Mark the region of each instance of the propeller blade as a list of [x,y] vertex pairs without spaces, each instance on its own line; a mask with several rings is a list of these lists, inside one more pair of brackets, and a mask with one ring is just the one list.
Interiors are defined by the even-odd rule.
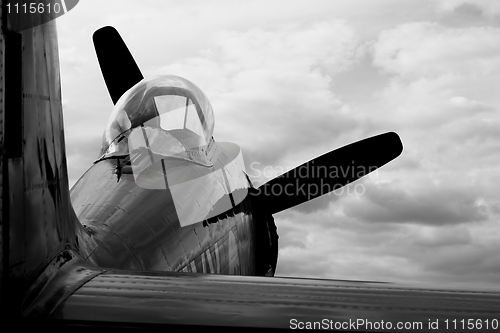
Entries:
[[358,141],[324,154],[293,169],[269,181],[258,188],[255,194],[270,214],[274,214],[318,197],[352,182],[379,168],[400,155],[403,150],[403,145],[397,133],[389,132]]
[[137,83],[143,79],[143,76],[133,57],[116,29],[110,26],[106,26],[95,31],[93,35],[93,41],[99,64],[109,93],[114,105],[124,93]]

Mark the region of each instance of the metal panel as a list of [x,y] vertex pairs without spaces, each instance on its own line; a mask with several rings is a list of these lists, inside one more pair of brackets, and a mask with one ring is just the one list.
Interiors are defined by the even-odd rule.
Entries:
[[5,276],[7,280],[8,306],[15,309],[17,305],[14,291],[22,288],[25,275],[24,265],[25,261],[25,250],[24,205],[23,189],[24,187],[23,170],[24,163],[22,157],[23,128],[22,109],[22,35],[4,29],[5,44],[5,59],[3,100],[4,106],[4,124],[8,124],[4,129],[2,155],[4,166],[4,175],[2,187],[4,199],[3,214],[5,231],[4,240],[8,249],[4,256],[7,261],[5,265]]
[[131,267],[132,263],[138,261],[144,270],[182,270],[193,261],[197,271],[203,272],[202,258],[201,254],[208,250],[215,254],[213,247],[216,240],[221,251],[219,256],[221,273],[230,273],[229,264],[229,231],[234,232],[232,246],[233,258],[239,267],[230,272],[254,274],[254,257],[247,254],[253,251],[254,234],[252,224],[255,223],[249,195],[234,209],[220,216],[211,218],[207,223],[199,223],[182,227],[177,218],[172,200],[165,191],[143,189],[136,185],[132,175],[124,174],[118,181],[115,172],[116,162],[112,160],[103,160],[93,165],[75,185],[71,191],[71,196],[76,214],[96,241],[96,246],[91,249],[90,260],[100,266],[125,269]]
[[57,39],[54,21],[22,31],[23,41],[23,139],[25,206],[26,215],[25,219],[26,241],[26,279],[34,278],[48,262],[67,246],[75,248],[75,228],[79,226],[71,211],[64,146],[63,120],[62,116]]
[[79,227],[70,204],[64,145],[57,39],[54,21],[17,33],[9,30],[12,25],[29,25],[40,20],[40,14],[20,15],[11,18],[18,21],[9,23],[4,20],[7,16],[4,11],[2,18],[1,67],[0,71],[1,79],[0,151],[2,163],[2,222],[1,226],[2,246],[2,274],[4,291],[8,291],[9,298],[6,302],[14,315],[19,315],[19,306],[23,294],[30,284],[54,257],[67,246],[76,248],[75,228]]
[[5,74],[4,100],[5,106],[5,123],[10,125],[5,127],[4,147],[6,156],[10,158],[21,157],[22,153],[23,132],[22,128],[23,124],[22,113],[22,71],[23,73],[22,62],[22,35],[18,33],[8,31],[4,31],[6,40],[5,53],[5,63],[6,61]]
[[203,274],[109,271],[94,278],[73,294],[54,313],[53,318],[66,321],[69,325],[73,320],[82,326],[109,323],[116,327],[130,327],[135,324],[144,329],[154,325],[194,325],[183,328],[204,327],[265,328],[290,329],[292,319],[304,322],[331,320],[335,323],[359,319],[375,322],[421,322],[424,326],[418,331],[433,331],[428,326],[429,321],[439,320],[442,329],[445,320],[477,319],[488,320],[498,319],[500,308],[500,289],[460,291],[446,286],[428,286],[424,288],[420,285],[309,279],[225,276]]
[[[8,240],[4,242],[4,227],[7,222],[7,220],[4,214],[4,203],[5,197],[4,190],[5,190],[3,178],[5,174],[4,169],[4,142],[4,119],[5,115],[4,110],[4,82],[5,62],[4,55],[5,43],[3,30],[0,28],[0,153],[1,151],[0,158],[0,295],[4,294],[5,283],[4,276],[4,272],[8,271],[7,263],[8,261]],[[0,297],[0,311],[3,311],[3,297]],[[0,27],[3,27],[3,16],[0,14]],[[7,258],[4,258],[5,255]]]
[[[9,273],[11,281],[16,280],[22,281],[25,276],[25,269],[24,265],[26,260],[25,247],[25,242],[26,232],[23,224],[25,211],[23,187],[23,160],[19,158],[8,160],[9,186],[9,205],[12,209],[9,209],[9,221],[11,221],[9,231]],[[14,222],[21,222],[19,223],[12,223]]]

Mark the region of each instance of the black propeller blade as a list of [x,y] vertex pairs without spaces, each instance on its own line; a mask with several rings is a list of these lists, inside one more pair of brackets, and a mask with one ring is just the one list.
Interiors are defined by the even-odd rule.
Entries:
[[256,194],[269,213],[274,214],[310,200],[342,187],[360,178],[384,165],[399,156],[403,150],[403,145],[397,133],[389,132],[358,141],[325,154],[303,164],[273,179],[259,187]]
[[100,67],[109,93],[114,105],[124,93],[137,83],[143,79],[143,76],[133,57],[116,29],[110,26],[106,26],[95,31],[93,35],[93,40]]

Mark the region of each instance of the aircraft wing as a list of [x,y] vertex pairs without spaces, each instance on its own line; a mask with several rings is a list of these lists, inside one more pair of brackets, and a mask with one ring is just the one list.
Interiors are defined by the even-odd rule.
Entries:
[[457,331],[489,326],[490,329],[499,328],[500,312],[500,289],[460,290],[451,287],[379,282],[310,279],[302,278],[232,276],[171,272],[147,272],[99,269],[73,259],[44,285],[32,307],[27,310],[29,317],[49,319],[48,323],[58,328],[85,329],[91,327],[121,329],[164,329],[188,331],[252,331],[262,329],[298,329],[305,328],[374,331],[399,331],[405,329],[424,331],[435,331],[435,327]]

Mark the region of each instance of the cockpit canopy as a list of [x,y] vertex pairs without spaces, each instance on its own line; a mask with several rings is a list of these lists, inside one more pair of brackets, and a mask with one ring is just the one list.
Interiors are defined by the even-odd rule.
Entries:
[[124,156],[129,154],[128,136],[134,128],[141,126],[165,131],[172,135],[187,149],[206,146],[210,143],[212,137],[214,125],[214,117],[212,107],[203,92],[194,84],[183,78],[171,75],[158,76],[142,80],[126,92],[118,101],[112,111],[103,136],[102,151],[101,159]]

